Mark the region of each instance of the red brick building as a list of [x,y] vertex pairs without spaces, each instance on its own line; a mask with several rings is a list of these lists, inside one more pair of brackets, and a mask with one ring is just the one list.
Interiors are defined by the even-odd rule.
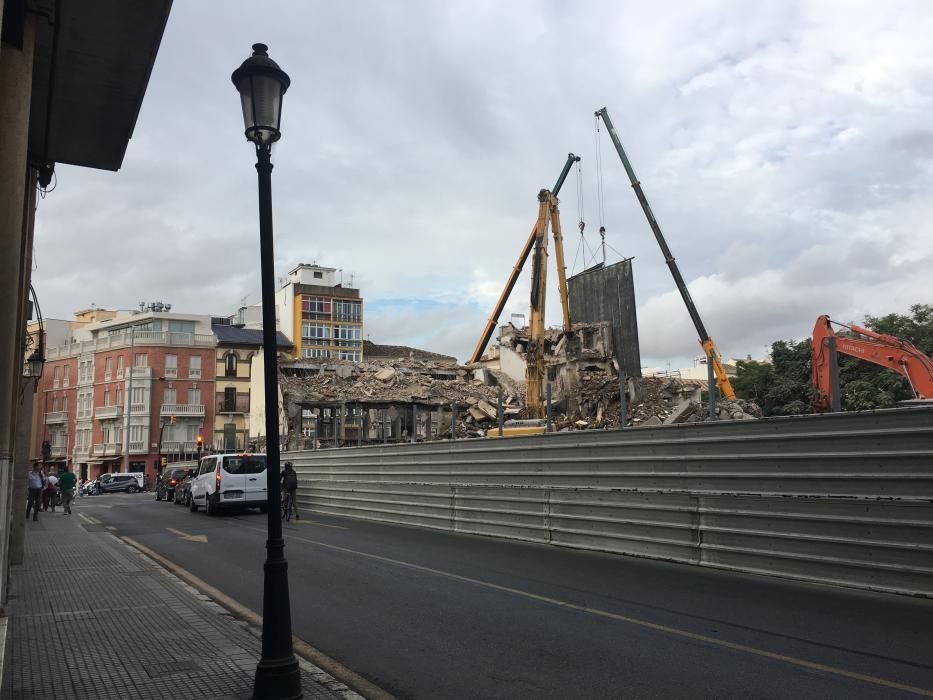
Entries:
[[50,462],[59,465],[68,464],[81,478],[94,478],[102,472],[143,471],[154,481],[162,456],[169,462],[195,457],[200,436],[205,450],[211,448],[214,420],[215,338],[210,329],[210,317],[153,311],[124,315],[83,328],[74,342],[49,350],[36,397],[43,419],[31,454],[41,460],[43,443],[48,441]]

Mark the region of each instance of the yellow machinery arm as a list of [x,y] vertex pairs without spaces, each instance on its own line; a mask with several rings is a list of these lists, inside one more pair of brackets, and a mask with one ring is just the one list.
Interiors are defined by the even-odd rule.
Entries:
[[543,392],[547,369],[545,364],[544,349],[548,246],[547,230],[549,223],[554,238],[558,280],[563,319],[563,331],[569,334],[572,329],[569,308],[563,246],[557,198],[548,190],[541,190],[538,195],[539,212],[534,231],[534,251],[530,300],[529,342],[526,354],[526,408],[530,418],[544,418]]
[[[494,331],[500,315],[514,287],[520,273],[535,243],[537,227],[536,223],[525,243],[516,263],[513,267],[508,279],[469,361],[470,365],[479,361]],[[574,163],[579,162],[580,158],[572,153],[568,153],[567,159],[551,193],[556,198],[562,186]],[[563,248],[561,243],[558,253],[559,268],[563,270]],[[566,281],[561,288],[562,302],[566,302]],[[565,330],[569,330],[569,312],[565,314]],[[561,272],[561,277],[565,280],[565,275]]]

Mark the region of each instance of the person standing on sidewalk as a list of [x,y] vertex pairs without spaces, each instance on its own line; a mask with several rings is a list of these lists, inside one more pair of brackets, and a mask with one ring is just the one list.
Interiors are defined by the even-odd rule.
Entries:
[[53,514],[55,511],[57,492],[58,477],[50,472],[46,476],[46,482],[42,497],[42,505],[43,511],[47,511],[50,505]]
[[31,509],[33,513],[33,520],[37,522],[40,505],[41,495],[46,483],[46,478],[38,463],[34,463],[31,470],[28,475],[28,491],[26,517],[28,520]]
[[286,494],[290,497],[291,503],[292,511],[296,519],[301,519],[297,507],[296,500],[296,496],[298,484],[298,478],[291,461],[283,463],[285,464],[280,476],[281,487],[284,497]]
[[59,480],[58,484],[62,500],[63,508],[66,514],[71,514],[71,504],[74,497],[75,486],[77,481],[76,476],[73,472],[70,472],[66,464],[63,472],[59,476]]

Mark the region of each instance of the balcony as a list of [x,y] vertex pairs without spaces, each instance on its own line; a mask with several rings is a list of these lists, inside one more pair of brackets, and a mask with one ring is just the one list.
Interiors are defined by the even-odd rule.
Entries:
[[177,367],[165,367],[165,379],[172,378],[177,378],[178,374]]
[[230,400],[221,392],[216,393],[216,413],[220,414],[229,413],[239,413],[244,414],[249,413],[249,393],[237,393],[235,397]]
[[122,454],[122,443],[98,443],[94,445],[93,454],[95,457],[108,456],[114,456]]
[[202,417],[206,414],[204,405],[198,404],[161,404],[160,416],[193,417]]
[[114,419],[120,417],[122,414],[122,406],[116,405],[112,405],[110,406],[103,406],[95,407],[94,412],[94,418],[101,420]]
[[146,445],[144,441],[138,441],[134,442],[129,442],[128,449],[130,453],[143,453],[148,452]]
[[67,411],[54,411],[52,412],[47,412],[45,415],[45,423],[50,424],[63,423],[67,421],[68,417]]
[[137,379],[151,379],[152,375],[152,367],[134,366],[132,369],[132,378]]
[[52,445],[50,449],[50,454],[52,458],[62,458],[67,457],[67,446],[63,445]]
[[163,441],[161,448],[161,454],[180,454],[189,453],[193,454],[197,452],[197,445],[196,441],[186,441],[182,442],[178,441]]
[[[82,354],[133,346],[168,346],[206,348],[216,347],[216,337],[212,334],[198,334],[158,331],[138,331],[133,334],[127,332],[98,338],[88,341],[70,343],[59,347],[46,349],[46,360],[53,360],[76,356]],[[118,370],[118,379],[120,374]]]

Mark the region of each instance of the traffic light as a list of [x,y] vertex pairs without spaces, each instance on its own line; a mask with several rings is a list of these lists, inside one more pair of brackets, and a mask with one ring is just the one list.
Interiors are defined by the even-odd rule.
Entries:
[[167,464],[167,458],[166,456],[162,456],[161,458],[160,456],[160,463],[162,467],[165,467]]
[[196,444],[197,452],[200,454],[202,450],[203,444],[203,437],[199,434],[196,439]]
[[170,425],[176,425],[176,417],[175,415],[171,415],[170,418]]

